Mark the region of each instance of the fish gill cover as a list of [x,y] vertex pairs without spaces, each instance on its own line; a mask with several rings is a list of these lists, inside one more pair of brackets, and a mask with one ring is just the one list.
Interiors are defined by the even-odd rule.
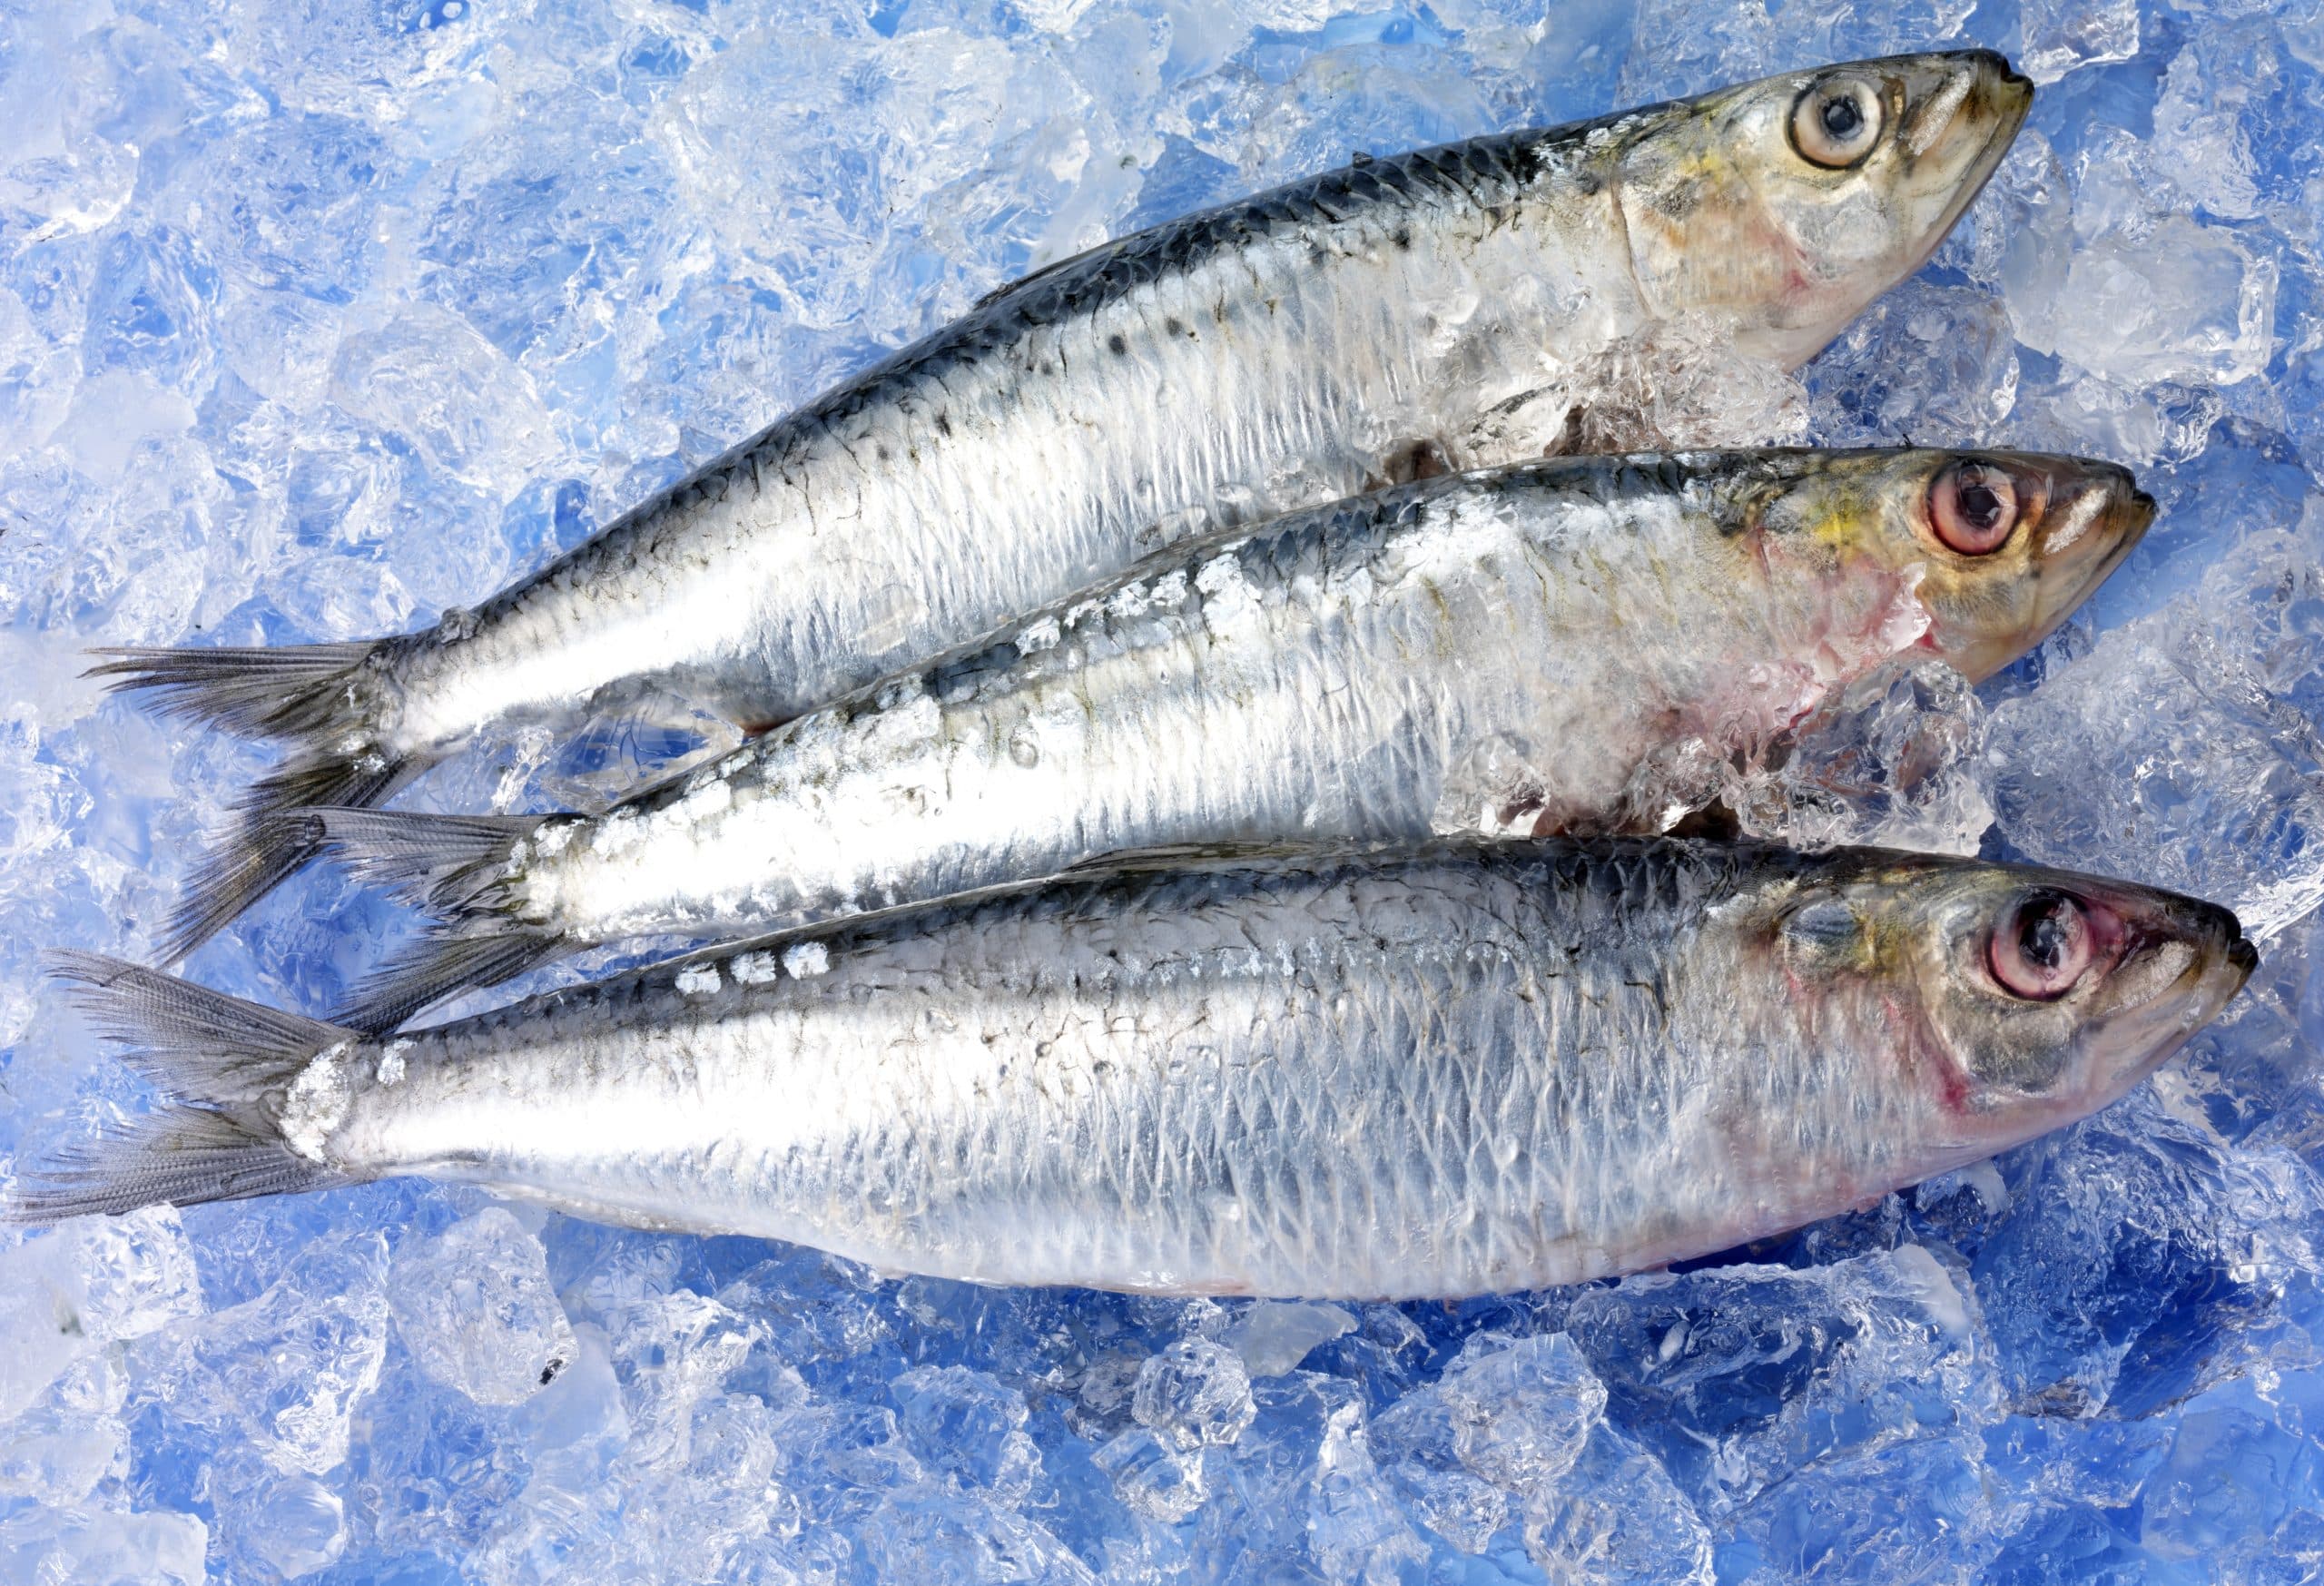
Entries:
[[[1882,839],[2075,865],[2216,897],[2266,943],[2252,992],[2155,1083],[2078,1128],[1780,1241],[1685,1272],[1447,1306],[1219,1303],[895,1281],[786,1246],[612,1231],[406,1179],[329,1195],[0,1235],[0,1581],[1858,1581],[2302,1580],[2324,1565],[2324,1001],[2311,970],[2324,833],[2324,366],[2319,303],[2324,24],[2311,1],[1499,4],[1340,10],[1324,0],[912,0],[767,6],[428,0],[267,5],[11,2],[0,20],[0,1151],[28,1151],[148,1101],[38,977],[43,945],[143,953],[222,805],[265,754],[110,704],[79,674],[84,643],[318,642],[396,631],[489,591],[801,399],[1032,266],[1120,231],[1369,152],[1577,116],[1797,65],[1955,42],[2002,47],[2043,86],[2026,133],[1954,238],[1788,386],[1669,371],[1667,421],[1773,439],[1978,441],[2097,454],[2134,465],[2162,511],[2126,568],[2035,655],[1974,692],[1938,669],[1899,677],[1835,709],[1790,766],[1729,791],[1758,829],[1807,840]],[[290,884],[195,960],[204,980],[283,1007],[328,1008],[411,919],[320,869]],[[587,805],[719,730],[609,719],[571,744],[515,732],[438,771],[409,802],[451,811]]]

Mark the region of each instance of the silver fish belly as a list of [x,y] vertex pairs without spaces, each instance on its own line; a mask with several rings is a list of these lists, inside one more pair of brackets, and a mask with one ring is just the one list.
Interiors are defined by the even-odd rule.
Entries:
[[1693,736],[1771,736],[1812,706],[1828,683],[1891,653],[1897,582],[1876,574],[1791,582],[1725,548],[1707,507],[1648,469],[1590,460],[1445,481],[1359,499],[1199,548],[1007,629],[998,641],[812,716],[599,817],[552,819],[522,843],[496,897],[506,912],[588,941],[670,931],[724,936],[1047,874],[1110,851],[1253,838],[1423,836],[1445,814],[1472,826],[1499,812],[1443,809],[1450,774],[1499,744],[1522,744],[1536,775],[1521,818],[1557,826],[1634,824],[1622,795],[1656,750]]

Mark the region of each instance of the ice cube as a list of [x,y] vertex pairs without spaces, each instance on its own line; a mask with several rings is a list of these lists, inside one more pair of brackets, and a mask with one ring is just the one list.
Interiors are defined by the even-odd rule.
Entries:
[[1807,437],[1810,417],[1807,393],[1797,379],[1777,366],[1737,350],[1731,331],[1704,315],[1683,314],[1597,350],[1576,365],[1571,379],[1574,405],[1561,448],[1572,453],[1591,453],[1797,443]]
[[1340,1306],[1318,1303],[1262,1302],[1246,1312],[1224,1340],[1241,1355],[1251,1378],[1276,1377],[1296,1367],[1313,1350],[1354,1329],[1356,1318]]
[[1317,1453],[1307,1532],[1315,1558],[1329,1579],[1372,1582],[1397,1581],[1404,1569],[1425,1562],[1429,1551],[1406,1519],[1392,1488],[1380,1475],[1364,1432],[1362,1406],[1348,1403],[1333,1411]]
[[39,1402],[9,1420],[0,1421],[0,1496],[33,1499],[52,1506],[87,1500],[101,1481],[126,1473],[129,1438],[122,1414],[127,1402],[128,1376],[120,1361],[107,1351],[83,1356],[50,1384]]
[[1844,1457],[1803,1473],[1771,1492],[1743,1518],[1744,1546],[1730,1545],[1722,1561],[1754,1556],[1767,1564],[1767,1580],[1862,1582],[1864,1586],[1887,1586],[1887,1582],[1979,1579],[1984,1563],[1998,1552],[2001,1541],[1983,1468],[1981,1442],[1973,1436],[1925,1438]]
[[241,1548],[286,1581],[319,1571],[339,1559],[349,1541],[344,1503],[339,1494],[311,1475],[263,1469],[236,1469],[229,1460],[221,1484],[226,1495],[221,1522],[231,1522],[225,1541]]
[[1040,1455],[1023,1430],[1028,1414],[1023,1396],[986,1374],[960,1365],[916,1367],[890,1384],[904,1439],[925,1466],[961,1485],[998,1489],[1021,1497],[1039,1475]]
[[489,1207],[432,1238],[410,1240],[397,1251],[389,1293],[399,1335],[425,1374],[485,1404],[517,1404],[548,1384],[575,1354],[575,1334],[549,1283],[543,1246],[506,1209]]
[[1187,1448],[1234,1443],[1256,1415],[1249,1372],[1236,1351],[1205,1337],[1186,1337],[1147,1359],[1138,1371],[1132,1400],[1132,1413],[1138,1423]]
[[1526,1551],[1557,1586],[1590,1586],[1607,1581],[1708,1586],[1715,1578],[1711,1533],[1688,1498],[1678,1490],[1659,1462],[1611,1425],[1600,1423],[1590,1429],[1587,1442],[1567,1476],[1531,1502],[1523,1529]]
[[[1482,1334],[1471,1338],[1435,1384],[1407,1394],[1378,1417],[1373,1437],[1387,1470],[1423,1522],[1463,1552],[1481,1552],[1511,1520],[1527,1516],[1554,1528],[1566,1522],[1545,1517],[1602,1415],[1607,1395],[1571,1339],[1561,1333],[1513,1339]],[[1589,1543],[1575,1541],[1568,1551],[1590,1552]]]
[[2250,219],[2260,211],[2260,178],[2245,119],[2255,101],[2264,101],[2280,83],[2281,72],[2274,28],[2265,20],[2253,18],[2201,30],[2172,59],[2155,111],[2155,140],[2172,152],[2171,180],[2205,212],[2223,219]]
[[2013,324],[2025,344],[2132,387],[2170,382],[2233,384],[2262,374],[2270,360],[2279,273],[2275,260],[2256,253],[2231,231],[2172,213],[2139,235],[2117,227],[2075,247],[2060,269],[2054,257],[2043,259],[2032,274],[2018,276],[2008,298]]
[[114,1510],[88,1504],[58,1509],[32,1507],[0,1515],[0,1578],[27,1585],[64,1581],[195,1586],[208,1579],[205,1561],[210,1533],[202,1520],[191,1513]]
[[2314,686],[2315,657],[2324,645],[2324,573],[2315,549],[2324,521],[2253,532],[2205,574],[2196,596],[2102,636],[2086,655],[1993,713],[1991,747],[1998,769],[1994,795],[2000,832],[2023,853],[2045,862],[2116,874],[2201,895],[2236,908],[2247,932],[2264,942],[2324,902],[2324,744],[2316,737],[2324,693]]
[[91,1351],[143,1335],[202,1310],[193,1257],[173,1207],[142,1210],[125,1218],[85,1218],[0,1255],[0,1335],[9,1341],[0,1356],[0,1423],[28,1407],[58,1375]]
[[2129,60],[2140,47],[2140,11],[2135,0],[2028,0],[2018,12],[2023,45],[2017,60],[2021,69],[2037,84],[2053,84],[2076,69]]
[[1182,1446],[1175,1440],[1166,1439],[1148,1427],[1139,1426],[1119,1434],[1091,1455],[1094,1464],[1112,1478],[1115,1495],[1132,1512],[1151,1520],[1166,1522],[1180,1522],[1195,1512],[1208,1495],[1209,1483],[1203,1448]]
[[251,1300],[151,1335],[131,1352],[139,1392],[162,1399],[172,1420],[251,1449],[274,1470],[323,1474],[346,1460],[355,1414],[377,1384],[387,1350],[386,1246],[382,1235],[369,1231],[321,1240],[292,1260],[276,1283]]
[[2315,1445],[2296,1430],[2281,1424],[2282,1413],[2241,1384],[2200,1401],[2180,1420],[2168,1456],[2142,1490],[2140,1542],[2162,1560],[2208,1569],[2219,1579],[2263,1579],[2292,1559],[2324,1547],[2324,1522],[2313,1510],[2290,1502],[2287,1480],[2316,1460]]
[[1709,1518],[1723,1517],[1813,1465],[1907,1440],[1982,1426],[1998,1414],[2001,1394],[1990,1352],[1957,1276],[1925,1249],[1910,1246],[1802,1271],[1731,1267],[1630,1282],[1580,1295],[1566,1320],[1572,1337],[1604,1388],[1607,1418],[1659,1457],[1678,1486]]
[[896,1496],[867,1517],[862,1528],[862,1556],[873,1580],[889,1581],[960,1581],[991,1580],[1041,1583],[1045,1586],[1098,1586],[1100,1577],[1035,1520],[1018,1512],[970,1500],[944,1499],[916,1492]]
[[1975,444],[1998,439],[2015,406],[2021,372],[2007,304],[1998,293],[1915,278],[1881,298],[1807,368],[1813,429],[1819,442],[1831,445],[1895,445],[1916,439],[1935,444]]
[[1733,771],[1723,794],[1747,834],[1811,849],[1856,843],[1965,854],[1974,853],[1994,817],[1984,709],[1966,679],[1939,661],[1894,662],[1848,686],[1794,730],[1794,744],[1774,769],[1753,766]]

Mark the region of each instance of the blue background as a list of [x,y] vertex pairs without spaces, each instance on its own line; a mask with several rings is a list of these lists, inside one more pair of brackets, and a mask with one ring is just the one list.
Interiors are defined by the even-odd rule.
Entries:
[[[34,1151],[145,1102],[36,972],[53,944],[144,955],[202,835],[264,753],[140,716],[77,678],[86,644],[311,641],[398,631],[486,594],[803,398],[1031,266],[1114,233],[1347,157],[1589,113],[1796,65],[1956,41],[2001,46],[2044,81],[2027,133],[1955,238],[1803,375],[1818,439],[2014,440],[2136,464],[2163,517],[2082,619],[1980,694],[1957,768],[1995,813],[1983,844],[2212,894],[2269,938],[2253,990],[2171,1070],[2100,1118],[1983,1167],[1696,1271],[1453,1305],[1270,1307],[891,1282],[786,1247],[612,1232],[410,1182],[27,1236],[0,1230],[0,1580],[605,1581],[2305,1581],[2324,1571],[2323,1117],[2309,911],[2324,896],[2319,375],[2324,16],[2314,0],[2165,5],[2110,0],[1445,5],[1339,12],[1330,0],[813,0],[788,5],[433,0],[7,4],[0,15],[0,1151]],[[300,878],[192,962],[200,979],[264,1000],[319,1010],[412,922],[324,872]],[[572,744],[515,734],[438,773],[411,801],[451,809],[587,801],[690,746],[685,733],[606,721]]]

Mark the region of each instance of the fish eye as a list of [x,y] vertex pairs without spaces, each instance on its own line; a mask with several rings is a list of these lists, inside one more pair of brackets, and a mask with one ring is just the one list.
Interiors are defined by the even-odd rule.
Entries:
[[1931,484],[1928,506],[1930,523],[1939,540],[1955,552],[1972,557],[1989,554],[2006,543],[2021,515],[2015,485],[2005,471],[1965,459],[1947,465]]
[[2041,890],[2018,900],[1997,921],[1987,951],[1990,970],[2004,990],[2027,1000],[2050,1001],[2063,996],[2079,981],[2093,958],[2093,933],[2086,912],[2077,901],[2061,892]]
[[1881,96],[1870,84],[1856,78],[1837,78],[1819,82],[1807,88],[1796,102],[1790,123],[1791,137],[1799,153],[1812,163],[1829,169],[1843,169],[1861,162],[1876,145],[1881,133],[1885,113]]

